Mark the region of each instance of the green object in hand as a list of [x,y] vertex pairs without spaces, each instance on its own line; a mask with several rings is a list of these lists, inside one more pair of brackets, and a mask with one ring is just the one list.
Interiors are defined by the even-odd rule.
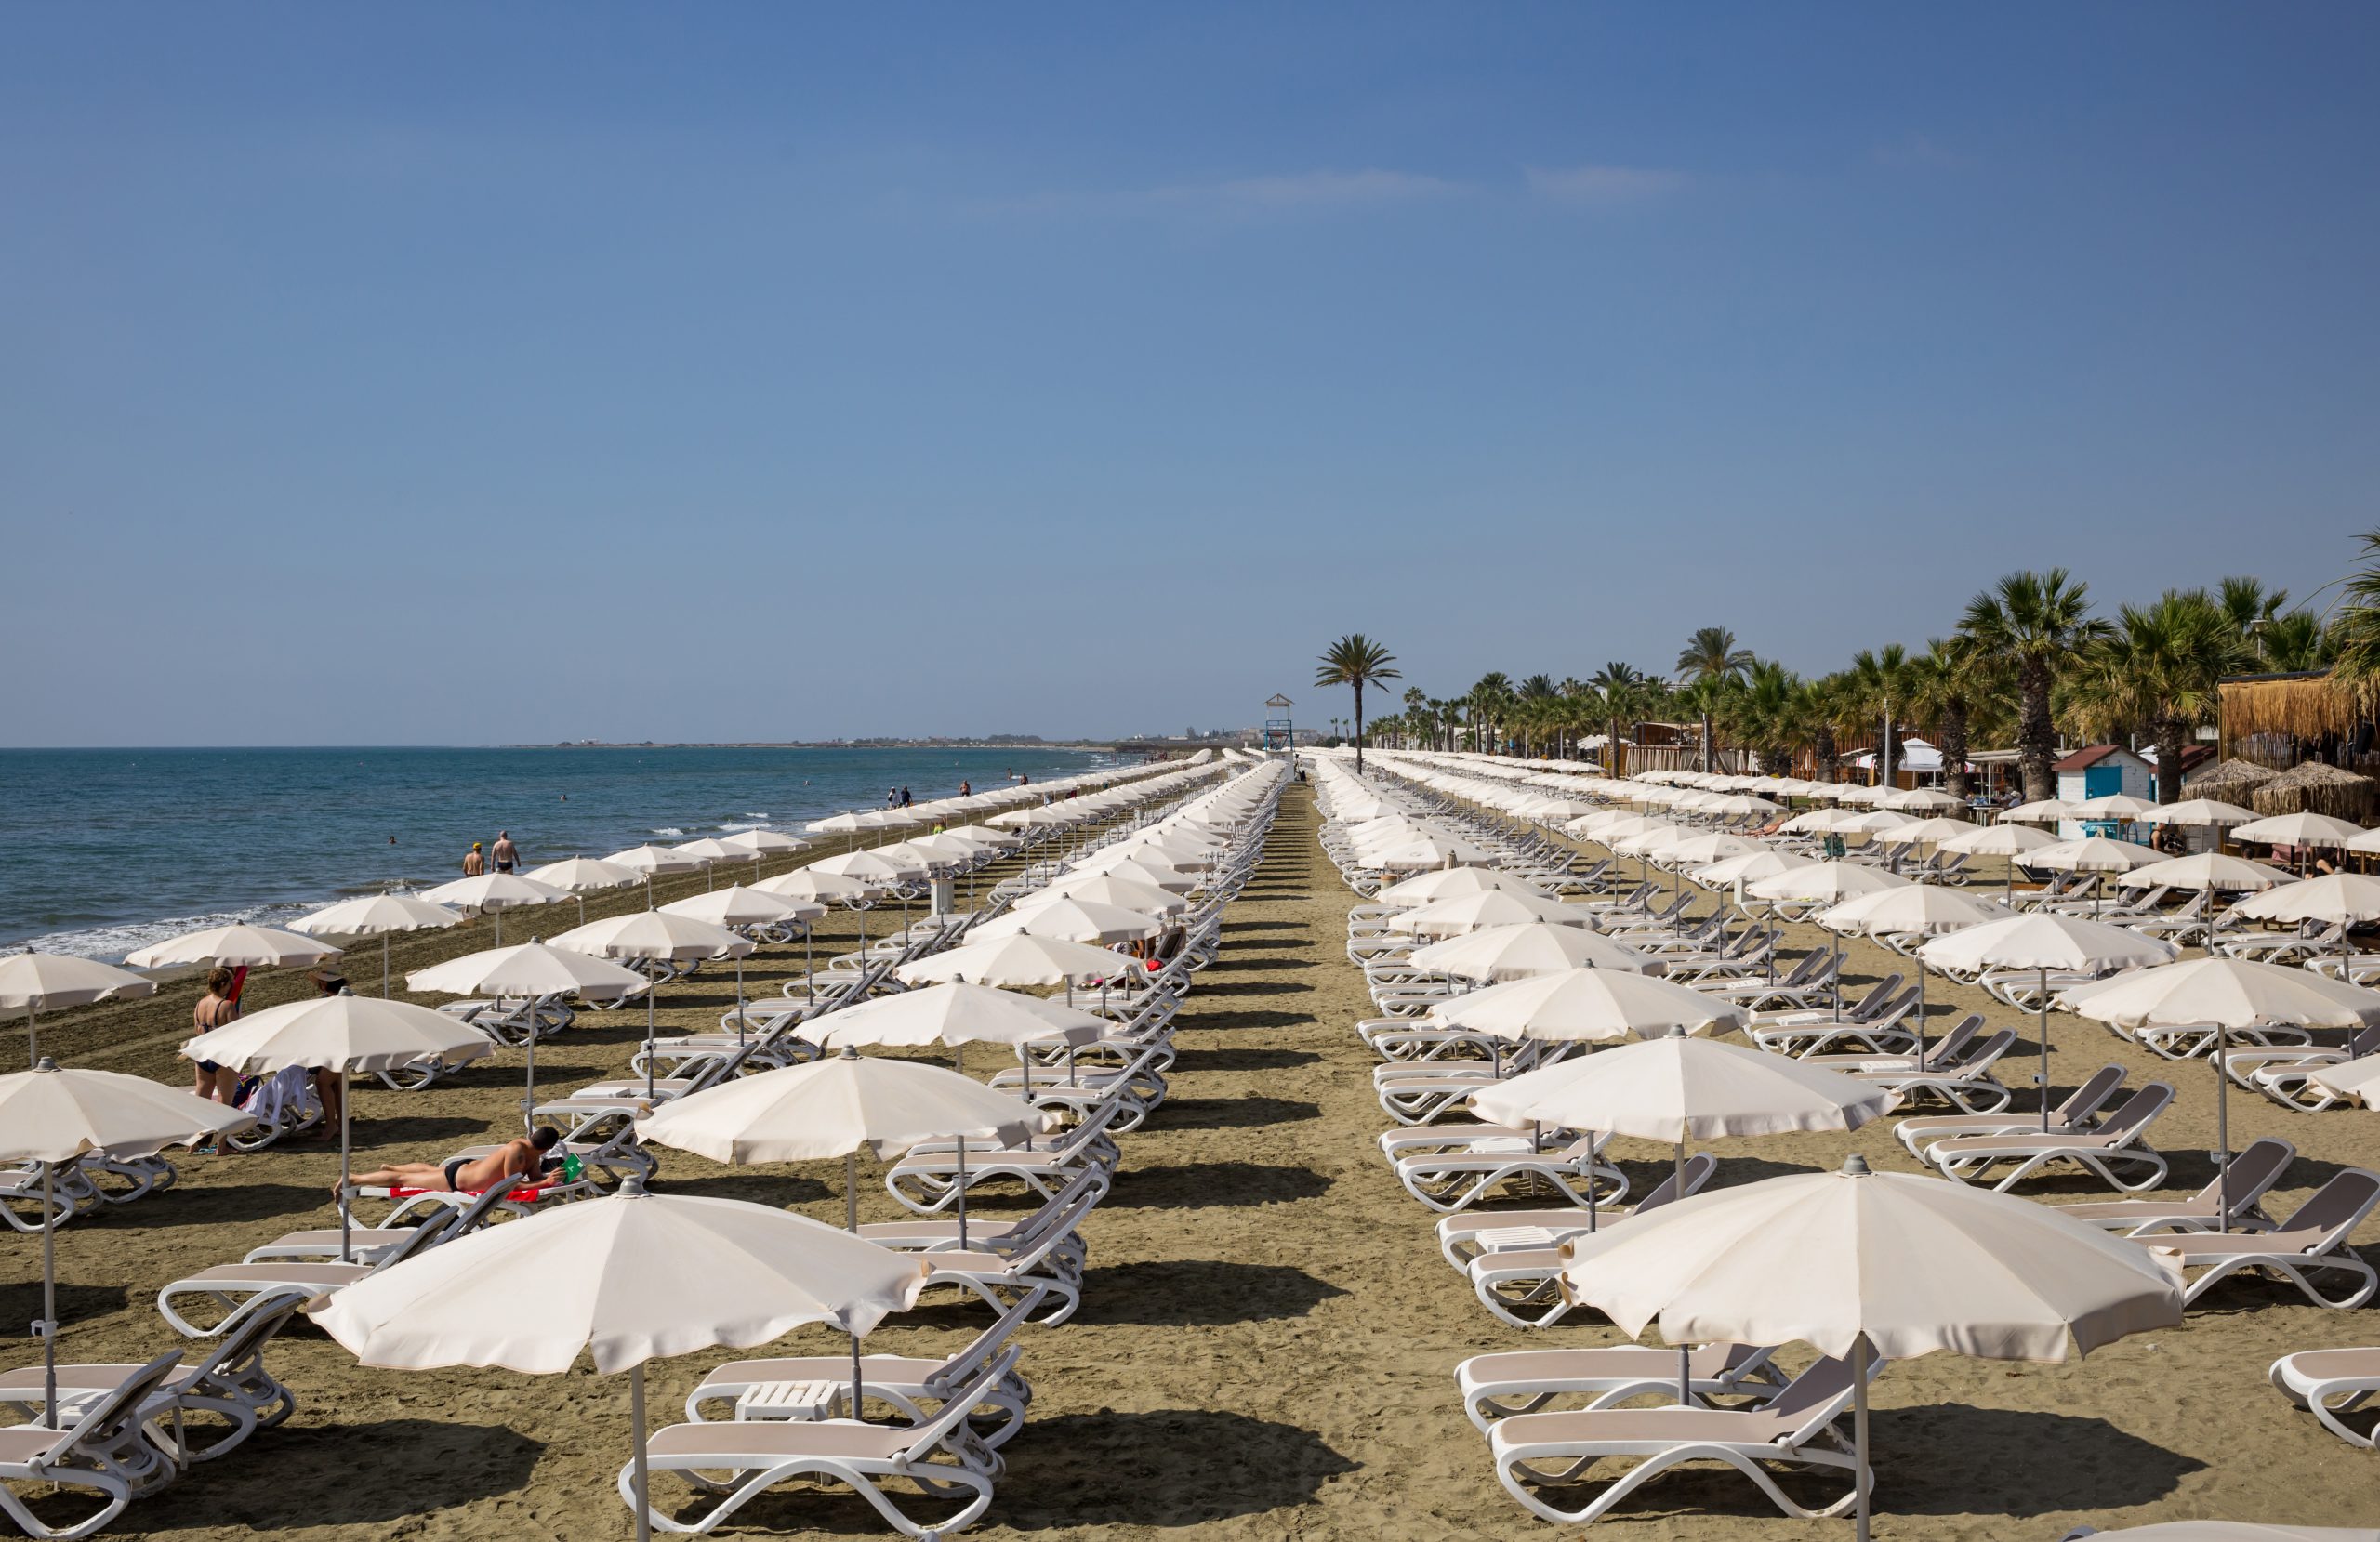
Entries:
[[575,1183],[581,1180],[584,1170],[583,1165],[575,1153],[567,1151],[563,1153],[561,1170],[564,1182]]

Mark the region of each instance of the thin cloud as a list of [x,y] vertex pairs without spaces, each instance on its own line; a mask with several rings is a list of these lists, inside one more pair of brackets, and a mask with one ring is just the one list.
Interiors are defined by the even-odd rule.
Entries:
[[1585,165],[1560,168],[1528,167],[1525,173],[1530,194],[1544,201],[1591,207],[1610,207],[1637,203],[1669,194],[1684,187],[1688,179],[1684,173],[1670,169],[1604,165]]
[[1323,210],[1379,206],[1449,196],[1465,191],[1461,184],[1427,175],[1373,168],[1350,172],[1325,170],[1286,175],[1271,175],[1159,188],[1144,195],[1149,202],[1163,204],[1279,211]]

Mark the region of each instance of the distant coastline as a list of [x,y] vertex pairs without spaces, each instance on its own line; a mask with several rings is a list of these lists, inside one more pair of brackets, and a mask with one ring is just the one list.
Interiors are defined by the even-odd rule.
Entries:
[[496,745],[492,747],[510,749],[615,749],[866,750],[870,751],[951,749],[1108,753],[1116,748],[1114,742],[1034,740],[888,739],[821,741],[742,741],[627,742],[580,741]]

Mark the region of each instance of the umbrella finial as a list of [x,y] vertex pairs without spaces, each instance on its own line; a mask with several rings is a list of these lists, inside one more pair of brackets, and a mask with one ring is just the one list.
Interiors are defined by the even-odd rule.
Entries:
[[60,1069],[52,1057],[44,1054],[39,1060],[33,1068],[36,1072],[54,1073]]
[[1672,1038],[1684,1038],[1688,1036],[1684,1026],[1678,1023],[1672,1023],[1664,1036]]
[[859,1056],[856,1047],[848,1043],[840,1048],[838,1058],[845,1060],[857,1060]]
[[631,1170],[624,1179],[616,1193],[620,1197],[648,1197],[645,1177],[641,1170]]
[[1846,1155],[1841,1171],[1843,1176],[1851,1177],[1864,1177],[1872,1175],[1872,1171],[1866,1158],[1861,1154],[1855,1153]]

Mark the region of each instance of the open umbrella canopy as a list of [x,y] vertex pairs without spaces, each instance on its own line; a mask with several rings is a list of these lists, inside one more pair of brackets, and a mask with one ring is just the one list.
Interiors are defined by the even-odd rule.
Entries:
[[1185,898],[1157,887],[1121,878],[1109,872],[1063,878],[1043,889],[1032,890],[1017,898],[1013,909],[1029,910],[1065,898],[1120,908],[1159,917],[1170,917],[1186,912],[1190,905]]
[[485,1055],[495,1047],[486,1035],[453,1016],[417,1005],[343,993],[265,1009],[184,1042],[179,1052],[188,1060],[208,1060],[243,1074],[264,1074],[290,1067],[369,1073],[394,1069],[431,1059],[458,1062]]
[[[1656,1037],[1532,1071],[1482,1090],[1471,1100],[1481,1118],[1499,1123],[1540,1122],[1673,1142],[1715,1138],[1860,1127],[1897,1105],[1898,1094],[1844,1074],[1748,1048],[1678,1034]],[[1712,1003],[1719,1012],[1738,1010]]]
[[2380,991],[2334,980],[2301,969],[2227,957],[2203,957],[2140,969],[2060,991],[2056,1004],[2080,1015],[2125,1027],[2210,1024],[2234,1028],[2283,1025],[2335,1029],[2360,1028],[2380,1021]]
[[1474,894],[1451,896],[1392,916],[1386,924],[1387,930],[1421,937],[1444,937],[1492,928],[1540,922],[1585,928],[1593,925],[1590,914],[1545,896],[1493,890]]
[[649,982],[641,974],[590,955],[536,942],[480,951],[408,974],[408,989],[427,993],[536,997],[573,994],[592,999],[609,1000],[648,987]]
[[2180,1325],[2182,1310],[2177,1274],[2138,1244],[2057,1214],[2056,1208],[1937,1178],[1870,1172],[1855,1158],[1844,1172],[1788,1176],[1705,1193],[1570,1243],[1562,1282],[1568,1297],[1602,1310],[1633,1337],[1659,1318],[1662,1338],[1674,1343],[1808,1343],[1828,1355],[1848,1355],[1862,1336],[1887,1360],[1905,1360],[1941,1350],[1989,1359],[2056,1362],[2140,1330]]
[[796,899],[741,885],[735,885],[660,905],[656,914],[684,916],[720,928],[764,925],[787,922],[803,923],[819,918],[827,912],[822,902]]
[[2236,826],[2231,833],[2234,840],[2293,846],[2341,848],[2366,833],[2365,827],[2343,819],[2304,811],[2298,812],[2260,819]]
[[749,849],[729,844],[716,837],[701,837],[668,849],[705,866],[731,861],[749,861],[753,854]]
[[2124,888],[2174,887],[2199,890],[2259,891],[2293,881],[2289,874],[2268,865],[2211,850],[2141,865],[2122,876],[2117,881]]
[[756,951],[754,942],[721,927],[688,916],[663,911],[644,911],[598,920],[560,934],[551,941],[553,948],[609,958],[669,959],[673,960],[742,958]]
[[101,962],[73,956],[40,954],[28,951],[0,956],[0,1010],[52,1009],[92,1004],[105,999],[147,996],[156,992],[156,982],[147,977]]
[[870,899],[883,891],[880,885],[820,871],[807,866],[749,886],[758,891],[794,900],[839,903],[850,903]]
[[2051,798],[2021,804],[2002,811],[1996,816],[1998,822],[2005,824],[2053,824],[2080,816],[2079,805],[2066,800]]
[[1411,871],[1448,865],[1496,865],[1502,860],[1498,853],[1472,842],[1450,837],[1429,837],[1369,850],[1359,855],[1360,864],[1389,871]]
[[2332,1065],[2315,1068],[2310,1074],[2313,1080],[2337,1094],[2358,1099],[2368,1108],[2380,1108],[2380,1055],[2368,1055]]
[[2154,807],[2139,817],[2140,822],[2149,824],[2208,826],[2230,826],[2252,823],[2259,817],[2253,810],[2214,798],[2199,797]]
[[570,897],[566,891],[515,874],[488,873],[450,882],[422,892],[420,898],[437,904],[460,906],[483,912],[550,904]]
[[1202,880],[1199,876],[1145,857],[1104,852],[1097,853],[1078,865],[1078,871],[1087,874],[1103,872],[1126,880],[1184,894],[1198,887]]
[[1139,961],[1108,949],[1058,940],[1020,934],[965,945],[901,966],[895,972],[905,983],[915,984],[960,980],[994,986],[1026,987],[1055,985],[1093,979],[1130,979],[1141,967]]
[[1382,904],[1419,907],[1440,900],[1492,891],[1543,897],[1543,891],[1518,876],[1486,867],[1458,867],[1421,874],[1383,888],[1374,898]]
[[2121,873],[2165,860],[2163,854],[2148,846],[2100,837],[2093,837],[2043,847],[2022,856],[2018,864],[2026,867],[2069,872],[2099,872]]
[[1106,945],[1152,938],[1162,929],[1162,924],[1145,913],[1064,895],[1031,908],[1021,909],[982,924],[969,935],[978,941],[1021,934],[1083,943]]
[[2179,952],[2173,944],[2121,927],[2069,916],[2031,913],[1969,928],[1937,938],[1922,946],[1918,956],[1935,968],[1975,971],[1992,967],[2074,971],[2095,971],[2170,962]]
[[1108,1019],[1053,1001],[977,983],[954,981],[867,1000],[816,1020],[812,1028],[822,1048],[877,1045],[892,1047],[956,1046],[976,1042],[1013,1043],[1069,1037],[1085,1043],[1112,1026]]
[[1659,973],[1660,960],[1583,927],[1547,922],[1530,922],[1473,930],[1418,949],[1411,960],[1416,967],[1472,981],[1499,982],[1592,968],[1640,973]]
[[2380,917],[2380,877],[2343,872],[2280,885],[2238,903],[2233,912],[2240,916],[2270,921],[2359,925]]
[[1677,994],[1686,988],[1621,969],[1601,967],[1510,980],[1455,998],[1435,1008],[1429,1015],[1433,1023],[1518,1040],[1575,1041],[1617,1041],[1665,1034],[1674,1025],[1697,1031],[1712,1026],[1740,1027],[1749,1016],[1740,1009],[1706,996],[1698,1004]]
[[342,949],[286,931],[239,923],[191,933],[145,947],[127,956],[126,962],[136,969],[157,969],[193,965],[218,965],[257,968],[313,965],[340,956]]
[[1938,844],[1962,838],[1986,827],[1957,819],[1937,817],[1922,819],[1882,832],[1880,837],[1882,844],[1892,846],[1918,844]]
[[1755,855],[1769,850],[1760,842],[1722,833],[1698,833],[1686,835],[1653,849],[1650,854],[1665,865],[1698,868],[1738,857]]
[[1861,895],[1910,885],[1911,881],[1859,863],[1837,861],[1817,863],[1787,871],[1752,885],[1747,892],[1756,898],[1774,901],[1838,903]]
[[573,894],[597,892],[631,886],[641,881],[642,874],[624,865],[598,859],[573,857],[531,870],[523,876],[532,881]]
[[122,1158],[150,1156],[168,1144],[188,1143],[253,1126],[252,1115],[137,1075],[86,1069],[61,1069],[46,1060],[32,1070],[0,1076],[0,1163],[68,1163],[93,1153]]
[[2077,817],[2089,820],[2132,822],[2155,811],[2157,804],[2128,795],[2117,793],[2085,798],[2076,805]]
[[613,852],[602,860],[607,863],[627,869],[643,876],[697,871],[703,864],[698,859],[681,855],[672,849],[647,844]]
[[913,1305],[929,1272],[920,1256],[898,1253],[790,1211],[733,1200],[649,1194],[634,1184],[620,1193],[479,1231],[317,1299],[310,1312],[324,1330],[367,1365],[416,1369],[460,1365],[499,1366],[533,1374],[561,1374],[589,1351],[598,1372],[618,1372],[656,1357],[765,1343],[806,1324],[825,1322],[856,1334]]
[[2056,837],[2020,824],[2004,824],[1977,827],[1959,836],[1942,840],[1937,849],[1955,854],[1988,856],[2016,856],[2058,844]]
[[421,898],[391,894],[359,897],[319,910],[290,923],[290,930],[311,936],[324,935],[360,937],[443,929],[462,923],[465,917],[456,911]]
[[1752,884],[1805,866],[1818,864],[1818,859],[1776,850],[1761,850],[1741,856],[1726,859],[1701,868],[1692,870],[1691,875],[1698,883],[1715,888],[1731,887],[1739,882]]
[[737,1079],[673,1100],[638,1120],[639,1138],[734,1165],[825,1159],[867,1149],[883,1161],[924,1140],[960,1138],[1011,1146],[1056,1126],[1057,1116],[941,1066],[844,1054]]
[[768,829],[753,828],[730,834],[720,838],[722,845],[734,849],[746,856],[792,853],[808,848],[810,843],[785,833]]
[[929,864],[916,857],[904,858],[887,853],[891,849],[884,851],[860,850],[826,858],[809,865],[812,871],[855,879],[879,886],[891,886],[929,876]]
[[2010,917],[2015,914],[2001,904],[1936,884],[1911,884],[1858,896],[1820,913],[1816,918],[1823,928],[1844,934],[1885,935],[1921,932],[1934,935]]
[[1954,810],[1964,806],[1961,800],[1941,790],[1933,788],[1913,788],[1889,793],[1884,801],[1884,807],[1901,811],[1924,812]]

